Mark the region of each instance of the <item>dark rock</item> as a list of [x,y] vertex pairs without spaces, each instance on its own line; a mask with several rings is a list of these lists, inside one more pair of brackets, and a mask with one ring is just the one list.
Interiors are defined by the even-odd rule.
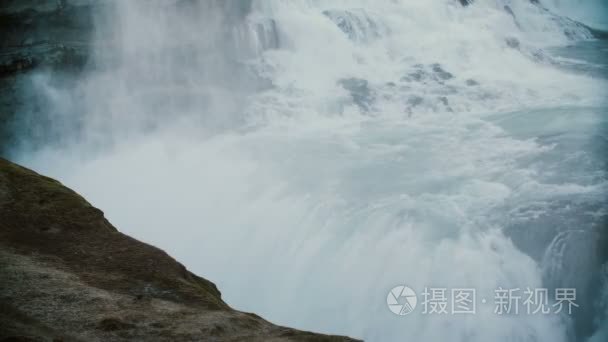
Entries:
[[[258,316],[237,311],[228,306],[213,283],[194,274],[161,250],[122,234],[106,220],[102,211],[93,207],[83,198],[58,182],[0,158],[0,280],[0,341],[23,336],[22,340],[58,340],[71,341],[94,340],[120,341],[135,340],[164,340],[197,341],[210,340],[285,341],[353,341],[349,338],[310,333],[274,325]],[[63,228],[52,235],[40,228],[57,226]],[[134,300],[134,292],[141,294],[143,300]]]
[[442,80],[447,80],[453,78],[453,74],[450,73],[446,71],[442,68],[440,64],[435,64],[431,65],[433,71],[438,78]]
[[596,39],[604,40],[608,40],[608,31],[601,30],[589,27],[588,28],[589,30]]
[[506,45],[514,49],[519,49],[520,47],[520,43],[518,39],[513,37],[509,37],[505,39]]
[[339,80],[338,82],[344,89],[348,90],[354,103],[358,106],[363,110],[368,111],[371,107],[375,99],[374,95],[370,89],[367,80],[358,78],[348,78]]
[[[459,3],[463,6],[468,6],[468,5],[473,3],[475,1],[473,0],[459,0]],[[540,5],[540,1],[538,0],[529,0],[529,2],[533,4]]]
[[399,80],[409,82],[414,81],[418,82],[422,80],[426,75],[426,73],[422,70],[417,70],[415,71],[410,73],[405,76],[404,76]]
[[36,99],[22,91],[20,85],[27,82],[28,77],[38,70],[45,70],[51,75],[57,74],[70,75],[74,77],[82,71],[88,62],[90,40],[93,32],[93,11],[102,4],[92,0],[41,0],[37,1],[25,0],[5,0],[0,3],[0,94],[0,155],[6,155],[9,147],[16,139],[15,129],[11,126],[22,104],[38,104]]
[[510,6],[506,5],[503,7],[506,12],[510,15],[511,15],[514,20],[515,18],[515,13],[513,11]]
[[134,324],[124,322],[117,318],[106,318],[102,320],[101,320],[97,328],[104,331],[113,331],[131,329],[135,328]]
[[438,63],[435,63],[428,66],[418,64],[413,66],[415,70],[402,77],[400,80],[403,82],[415,82],[428,81],[428,80],[442,84],[445,81],[454,78],[453,74],[447,71]]
[[440,96],[438,99],[439,101],[444,107],[448,112],[453,112],[453,109],[450,107],[448,98],[445,96]]
[[367,42],[379,37],[381,32],[381,29],[379,25],[363,11],[353,10],[326,10],[322,13],[336,24],[340,30],[346,34],[349,38],[351,40],[358,42]]

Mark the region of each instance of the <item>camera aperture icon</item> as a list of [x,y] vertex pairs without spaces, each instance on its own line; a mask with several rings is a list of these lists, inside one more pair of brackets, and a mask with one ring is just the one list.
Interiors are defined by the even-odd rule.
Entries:
[[410,288],[403,285],[392,288],[388,294],[386,299],[388,307],[394,314],[402,316],[411,313],[415,308],[417,304],[417,297],[415,292]]

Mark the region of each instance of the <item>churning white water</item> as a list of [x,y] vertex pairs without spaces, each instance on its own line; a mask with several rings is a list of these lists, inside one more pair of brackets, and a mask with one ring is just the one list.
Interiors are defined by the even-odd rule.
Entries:
[[[414,1],[275,1],[116,1],[106,13],[98,15],[94,51],[89,70],[71,86],[58,86],[47,73],[33,76],[31,90],[47,98],[53,140],[35,149],[24,143],[14,154],[25,164],[56,177],[88,198],[122,231],[167,250],[191,270],[217,283],[226,301],[237,309],[255,312],[276,323],[309,330],[350,335],[372,341],[534,341],[601,340],[605,279],[601,269],[601,240],[605,230],[607,183],[605,169],[607,80],[593,72],[576,72],[589,62],[553,52],[549,47],[574,45],[594,38],[586,27],[528,1],[478,0],[464,8],[455,0]],[[475,288],[479,297],[476,315],[393,315],[385,305],[388,291],[401,283],[420,293],[426,287]],[[581,314],[495,315],[494,290],[500,288],[572,287],[579,289]]]

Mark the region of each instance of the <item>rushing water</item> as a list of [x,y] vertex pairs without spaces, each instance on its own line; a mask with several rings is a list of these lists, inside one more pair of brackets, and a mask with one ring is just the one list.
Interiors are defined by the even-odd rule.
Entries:
[[[64,85],[45,73],[32,76],[30,89],[45,99],[49,125],[34,128],[36,120],[24,120],[37,135],[14,149],[17,160],[62,180],[104,210],[111,221],[127,233],[164,248],[194,271],[217,283],[226,302],[241,310],[253,311],[276,323],[318,331],[344,334],[372,341],[605,341],[608,288],[607,244],[608,43],[594,39],[585,27],[526,1],[479,0],[464,9],[457,0],[387,1],[211,1],[203,2],[121,1],[99,17],[94,55],[88,73]],[[420,307],[408,316],[395,316],[385,305],[388,291],[401,283],[421,294],[424,288],[474,288],[479,296],[476,315],[423,314]],[[576,288],[578,306],[572,314],[495,314],[493,301],[496,289]],[[550,5],[564,15],[564,1]],[[26,105],[22,117],[31,118]]]

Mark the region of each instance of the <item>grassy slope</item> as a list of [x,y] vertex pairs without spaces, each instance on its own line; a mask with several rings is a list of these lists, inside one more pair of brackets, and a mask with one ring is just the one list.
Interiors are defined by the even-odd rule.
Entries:
[[213,283],[195,275],[160,249],[141,242],[121,233],[105,219],[102,211],[91,206],[85,199],[56,181],[14,164],[4,159],[0,160],[0,339],[15,336],[46,340],[60,338],[65,341],[74,340],[101,341],[134,339],[147,340],[271,341],[276,340],[313,341],[342,341],[348,338],[314,334],[273,325],[254,314],[240,312],[232,309],[222,301],[220,292]]

